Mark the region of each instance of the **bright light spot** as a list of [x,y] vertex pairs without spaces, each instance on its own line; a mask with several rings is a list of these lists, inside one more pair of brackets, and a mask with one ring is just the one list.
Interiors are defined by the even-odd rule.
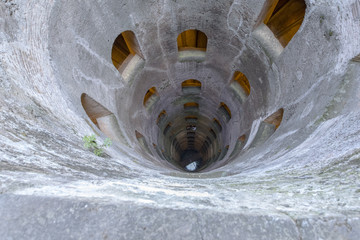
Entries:
[[186,166],[186,169],[189,171],[195,171],[197,168],[197,162],[195,161],[191,163]]

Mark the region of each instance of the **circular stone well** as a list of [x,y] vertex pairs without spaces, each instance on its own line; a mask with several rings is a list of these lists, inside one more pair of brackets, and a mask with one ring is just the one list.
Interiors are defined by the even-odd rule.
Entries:
[[[343,1],[297,0],[147,1],[108,0],[103,1],[12,0],[0,2],[0,217],[0,234],[7,239],[220,239],[283,239],[360,239],[360,96],[359,92],[360,60],[360,2],[356,0]],[[108,137],[113,141],[100,157],[84,147],[83,137],[93,135],[100,147]]]

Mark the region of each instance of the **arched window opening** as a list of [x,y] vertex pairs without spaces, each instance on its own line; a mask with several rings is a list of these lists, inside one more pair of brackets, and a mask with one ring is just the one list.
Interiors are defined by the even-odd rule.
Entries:
[[179,56],[179,60],[182,61],[201,61],[205,60],[205,55],[207,47],[207,38],[206,34],[198,30],[192,29],[191,30],[187,30],[183,32],[178,36],[177,40]]
[[145,138],[144,137],[144,136],[136,130],[135,131],[135,135],[137,139]]
[[172,125],[172,124],[170,121],[166,126],[163,131],[163,135],[166,135],[170,129]]
[[283,116],[284,111],[282,107],[281,109],[280,109],[265,119],[264,122],[269,123],[267,124],[271,124],[275,126],[275,129],[277,129],[280,125],[282,121],[283,117]]
[[230,120],[232,115],[231,116],[231,112],[227,105],[225,103],[221,102],[219,108],[219,110],[221,114],[227,122],[228,121]]
[[217,135],[213,129],[209,129],[210,132],[214,139],[218,138],[217,137]]
[[222,131],[222,127],[220,121],[218,119],[214,118],[213,121],[214,124],[220,133]]
[[187,30],[181,33],[177,38],[178,48],[179,51],[188,50],[195,50],[206,51],[207,45],[207,38],[206,34],[200,31],[195,29],[190,29],[192,30]]
[[81,96],[81,103],[86,113],[92,122],[99,128],[98,119],[112,114],[112,112],[111,112],[99,103],[89,96],[87,94],[83,93]]
[[268,0],[262,16],[264,24],[268,26],[275,36],[279,41],[284,48],[287,45],[299,29],[303,21],[305,15],[306,5],[305,0]]
[[143,56],[141,52],[140,47],[135,35],[132,31],[124,31],[115,39],[112,50],[112,61],[115,67],[122,75],[125,80],[129,82],[134,75],[143,64],[144,63]]
[[242,102],[244,102],[249,95],[251,90],[250,84],[246,76],[242,73],[238,71],[237,70],[234,74],[233,79],[230,86],[235,92]]
[[127,145],[129,145],[125,137],[118,124],[117,119],[114,114],[107,109],[99,103],[85,93],[84,92],[81,96],[81,103],[87,115],[90,119],[99,129],[102,132],[108,137],[114,141],[125,143]]
[[200,92],[201,91],[201,87],[202,85],[200,81],[194,79],[190,79],[183,82],[182,83],[182,90],[184,94],[195,94]]
[[190,103],[185,103],[184,106],[184,110],[189,111],[198,111],[199,108],[199,104],[195,102],[188,102]]
[[159,95],[155,87],[151,87],[146,93],[144,97],[143,104],[147,109],[151,109],[149,108],[159,99]]
[[167,116],[167,114],[165,110],[163,110],[158,116],[156,123],[158,126],[162,124],[166,118]]

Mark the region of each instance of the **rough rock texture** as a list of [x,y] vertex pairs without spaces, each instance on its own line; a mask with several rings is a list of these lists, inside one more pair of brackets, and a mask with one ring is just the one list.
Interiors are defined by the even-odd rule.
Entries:
[[[356,0],[307,0],[306,16],[300,29],[282,53],[269,51],[273,39],[265,40],[269,36],[255,27],[265,0],[187,1],[161,0],[156,1],[98,0],[81,1],[43,0],[0,0],[0,235],[5,239],[300,239],[360,239],[360,96],[359,89],[360,63],[351,60],[360,53],[360,2]],[[173,168],[170,164],[156,156],[155,149],[149,154],[140,147],[134,133],[136,129],[145,136],[150,147],[159,140],[158,129],[155,123],[159,111],[173,103],[181,95],[180,83],[189,77],[203,81],[201,106],[210,114],[220,101],[227,101],[234,115],[224,131],[223,141],[233,149],[237,138],[246,131],[249,135],[244,150],[234,159],[214,164],[211,168],[201,173],[186,173]],[[82,136],[96,133],[100,142],[105,137],[88,118],[81,104],[80,97],[82,93],[88,94],[112,112],[117,118],[123,136],[128,144],[115,143],[106,152],[108,156],[104,158],[98,157],[83,147]],[[117,36],[125,30],[132,30],[137,37],[146,63],[129,85],[114,67],[111,61],[112,44]],[[176,41],[177,36],[184,30],[197,28],[209,36],[205,62],[179,62]],[[251,144],[262,120],[280,108],[285,109],[282,124],[268,140],[256,146]],[[229,82],[234,71],[242,71],[250,80],[252,91],[247,102],[238,106],[229,92]],[[142,103],[146,90],[155,85],[160,93],[160,99],[152,113],[147,112]],[[166,110],[169,115],[177,113],[181,107],[175,104]]]

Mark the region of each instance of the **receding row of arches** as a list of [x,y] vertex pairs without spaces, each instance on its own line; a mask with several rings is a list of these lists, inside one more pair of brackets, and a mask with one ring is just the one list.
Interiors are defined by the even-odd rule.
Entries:
[[[123,135],[117,122],[117,120],[113,113],[85,93],[81,95],[81,102],[84,109],[89,118],[98,128],[102,132],[108,137],[115,141],[127,143]],[[212,125],[208,127],[209,132],[209,136],[203,139],[203,143],[199,149],[203,155],[212,155],[208,157],[208,161],[220,161],[226,157],[229,149],[229,144],[222,148],[221,148],[218,143],[213,141],[218,138],[218,134],[222,131],[222,127],[221,123],[217,118],[213,118]],[[284,110],[281,108],[263,120],[258,128],[254,139],[249,147],[254,147],[265,142],[276,130],[280,125],[283,118]],[[195,143],[197,124],[199,120],[197,115],[187,115],[184,119],[186,123],[186,139],[187,149],[194,151],[195,147]],[[231,159],[239,154],[244,147],[246,142],[246,136],[245,134],[238,138],[229,157]],[[152,155],[151,151],[145,137],[135,129],[135,136],[139,143],[142,149]],[[160,127],[160,125],[165,125],[167,117],[167,113],[164,109],[158,116],[156,124]],[[171,157],[167,155],[163,149],[159,150],[156,144],[153,144],[156,151],[162,159],[165,159],[171,162]],[[166,126],[162,128],[162,135],[167,136],[174,123],[170,122],[167,122]],[[191,102],[184,105],[184,108],[189,107],[192,109],[189,113],[194,113],[194,108],[199,108],[199,103]],[[231,116],[231,113],[226,104],[221,103],[219,107],[222,111],[226,111],[226,114]],[[217,150],[214,153],[214,150],[208,151],[215,144]],[[179,144],[179,141],[175,137],[174,143]]]
[[[299,29],[305,16],[306,4],[304,0],[268,0],[265,5],[261,14],[260,19],[272,31],[274,35],[279,41],[283,47],[286,47],[287,45]],[[126,73],[126,68],[130,65],[134,68],[140,67],[139,66],[144,59],[139,43],[133,31],[128,30],[121,33],[114,41],[111,55],[112,61],[116,69],[122,74],[124,78],[129,78],[130,73]],[[178,52],[189,51],[206,52],[208,43],[208,36],[203,32],[196,29],[189,29],[179,34],[177,38],[177,46]]]
[[[193,100],[197,99],[194,95],[200,94],[202,87],[201,81],[194,79],[189,79],[181,82],[181,88],[184,95],[183,112],[177,115],[185,116],[184,121],[185,128],[179,132],[178,122],[183,121],[174,116],[169,117],[165,109],[160,112],[156,119],[156,123],[162,136],[158,136],[158,144],[153,144],[155,151],[163,159],[179,167],[188,171],[197,171],[204,168],[212,163],[220,161],[226,157],[229,149],[229,144],[223,147],[220,135],[223,129],[222,123],[226,124],[232,117],[232,112],[225,102],[220,102],[217,111],[213,113],[218,117],[204,121],[207,117],[203,116],[201,111],[199,102]],[[241,104],[249,94],[251,88],[248,80],[245,75],[240,72],[234,72],[229,89],[236,89],[235,93],[237,93]],[[143,104],[147,110],[153,109],[152,106],[157,99],[161,98],[156,87],[152,87],[145,93]],[[145,139],[140,141],[138,137],[137,139],[146,152],[148,149],[144,144]],[[193,162],[188,160],[193,158]]]
[[[237,95],[240,101],[240,102],[244,102],[246,99],[250,94],[251,89],[250,84],[246,76],[242,73],[238,71],[236,71],[233,76],[232,80],[230,84],[231,89],[233,89]],[[194,79],[190,79],[183,81],[181,84],[182,92],[185,94],[196,94],[200,93],[202,86],[202,85],[201,81]],[[148,107],[154,103],[159,98],[159,94],[156,88],[157,87],[152,87],[146,91],[143,102],[144,107]],[[229,112],[231,111],[226,111]]]
[[[113,44],[112,50],[111,57],[113,64],[118,71],[126,78],[129,73],[125,74],[127,72],[126,69],[130,66],[133,68],[137,68],[141,63],[144,59],[143,55],[141,51],[139,43],[134,33],[128,30],[121,33],[115,40]],[[207,38],[206,34],[198,30],[194,29],[190,29],[185,31],[179,35],[177,39],[178,49],[179,52],[184,51],[198,51],[205,52],[207,48]]]
[[[283,117],[284,110],[280,109],[259,123],[256,129],[252,129],[245,133],[241,132],[240,137],[235,136],[227,137],[232,123],[228,124],[231,119],[237,114],[228,107],[234,108],[234,104],[228,105],[224,102],[220,102],[212,118],[207,118],[202,115],[203,111],[199,103],[200,97],[195,95],[207,90],[201,81],[194,79],[189,79],[181,82],[181,90],[183,94],[181,101],[183,107],[180,116],[185,128],[179,133],[178,116],[169,116],[165,109],[161,111],[155,119],[162,139],[168,141],[167,145],[160,142],[152,144],[161,158],[172,162],[173,155],[181,162],[184,156],[196,150],[208,163],[224,159],[227,155],[229,160],[236,156],[246,146],[250,148],[266,141],[279,127]],[[306,6],[304,0],[268,0],[260,17],[260,21],[270,29],[283,47],[287,45],[300,27],[304,18]],[[133,31],[124,31],[114,40],[111,56],[113,64],[125,80],[130,82],[136,72],[146,63],[138,40]],[[123,137],[116,118],[114,114],[86,94],[82,94],[81,99],[82,106],[92,122],[107,136],[116,140],[125,141]],[[179,34],[176,40],[179,57],[178,61],[204,59],[208,46],[208,36],[203,32],[196,29],[189,29]],[[252,91],[250,83],[246,76],[241,71],[236,71],[233,75],[227,90],[232,90],[240,104],[245,103]],[[153,86],[146,91],[142,104],[151,113],[155,104],[161,98],[157,88]],[[147,142],[151,138],[147,138],[135,129],[135,136],[142,148],[151,154],[151,150]],[[197,168],[195,162],[180,163],[189,170]],[[221,143],[223,136],[226,136],[226,141]],[[250,132],[254,137],[249,141]],[[177,135],[173,136],[176,131]]]

